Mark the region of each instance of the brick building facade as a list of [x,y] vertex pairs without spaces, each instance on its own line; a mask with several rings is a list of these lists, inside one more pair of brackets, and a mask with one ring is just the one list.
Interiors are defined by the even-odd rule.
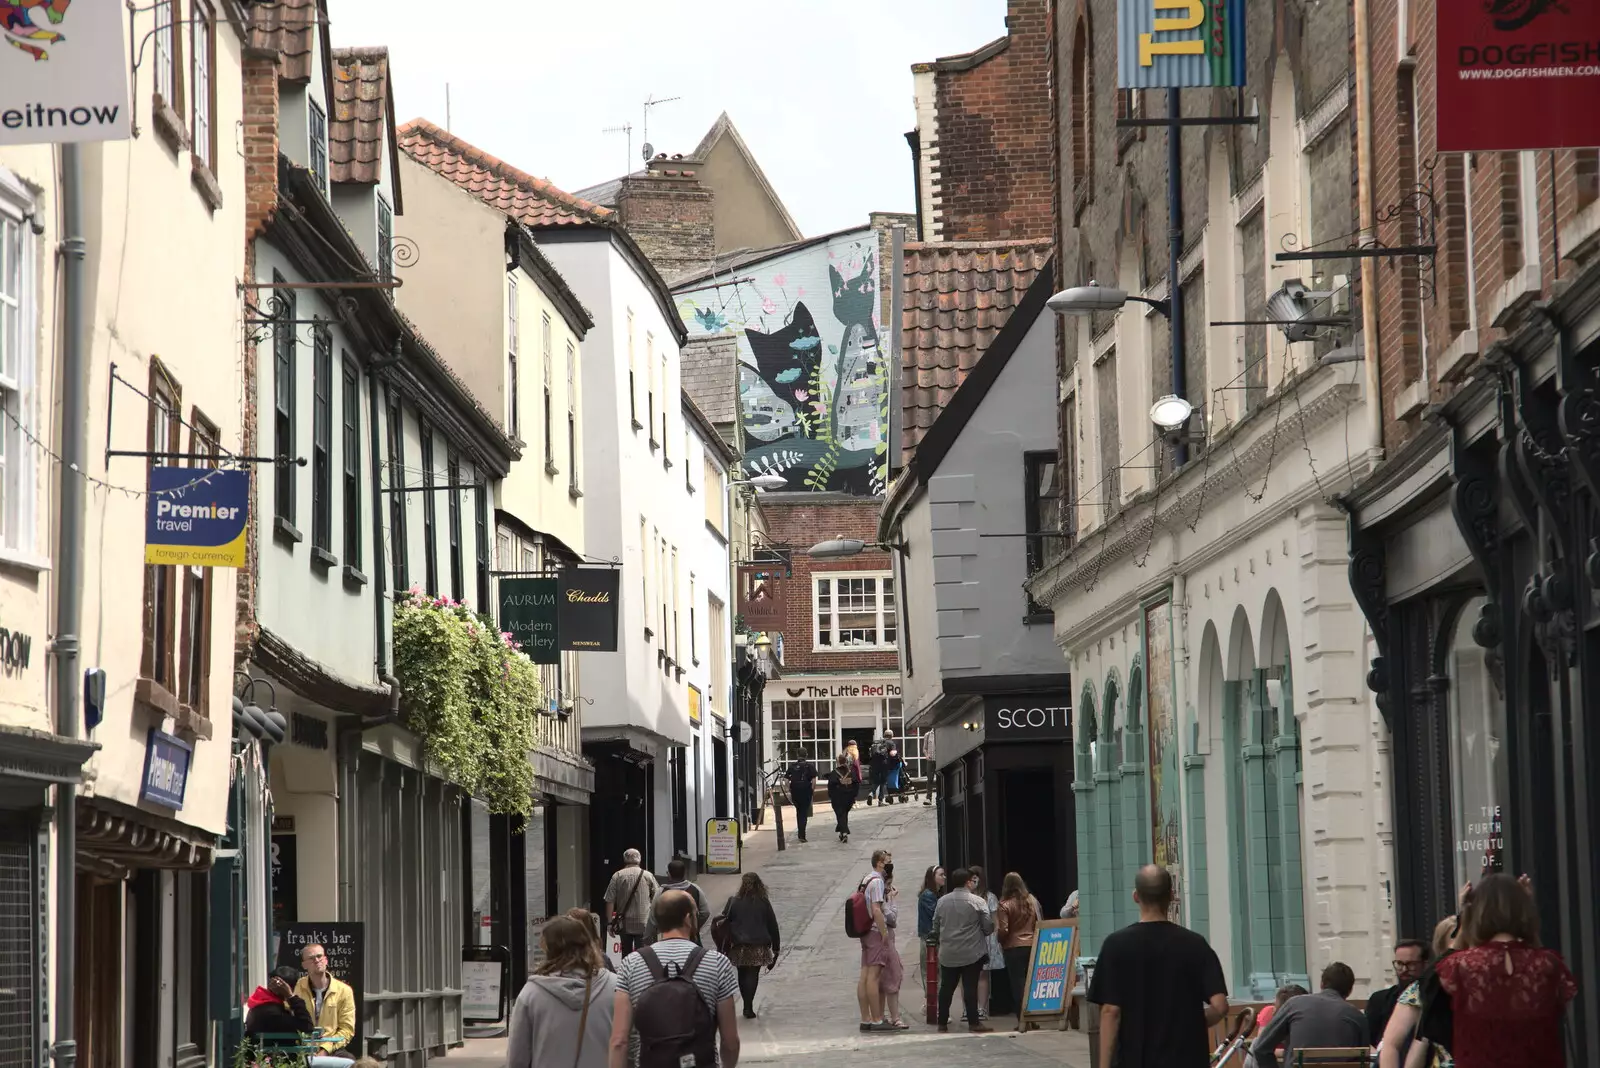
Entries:
[[1051,205],[1054,159],[1049,85],[1051,38],[1050,0],[1008,0],[1005,36],[973,52],[913,65],[918,127],[910,137],[917,157],[918,205],[922,241],[978,241],[1050,238],[1053,228]]
[[1589,840],[1600,821],[1600,792],[1591,769],[1600,765],[1600,654],[1592,640],[1600,576],[1593,564],[1600,524],[1600,479],[1589,407],[1600,360],[1600,158],[1596,150],[1437,152],[1437,4],[1371,0],[1369,33],[1352,44],[1371,61],[1370,198],[1379,243],[1436,245],[1435,255],[1372,261],[1364,273],[1368,330],[1362,355],[1380,383],[1382,465],[1348,497],[1350,578],[1371,633],[1368,683],[1384,713],[1393,768],[1394,905],[1399,934],[1422,935],[1454,908],[1458,886],[1495,866],[1531,875],[1547,945],[1559,949],[1579,983],[1569,1020],[1576,1062],[1592,1063],[1600,1049],[1600,953],[1593,902],[1600,885]]

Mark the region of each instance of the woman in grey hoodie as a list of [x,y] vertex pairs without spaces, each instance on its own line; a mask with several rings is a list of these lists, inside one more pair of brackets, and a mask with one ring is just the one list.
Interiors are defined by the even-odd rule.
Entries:
[[605,969],[594,939],[581,923],[565,916],[548,921],[542,932],[541,942],[545,958],[519,995],[511,1013],[507,1068],[604,1068],[608,1067],[616,977]]

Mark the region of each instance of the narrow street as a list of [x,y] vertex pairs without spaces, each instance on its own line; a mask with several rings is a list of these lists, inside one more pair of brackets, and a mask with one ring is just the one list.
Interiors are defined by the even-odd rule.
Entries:
[[[763,975],[755,1020],[741,1020],[741,1064],[814,1064],[824,1057],[831,1068],[910,1068],[935,1060],[948,1067],[1051,1064],[1082,1068],[1089,1066],[1087,1038],[1080,1032],[1040,1031],[1021,1036],[1009,1031],[1015,1018],[995,1018],[995,1035],[940,1034],[925,1021],[924,996],[915,963],[915,895],[925,869],[935,858],[936,811],[917,802],[883,808],[858,806],[851,816],[851,843],[842,845],[833,837],[831,810],[815,818],[805,846],[794,841],[793,809],[783,811],[788,848],[778,853],[770,822],[745,839],[744,868],[759,872],[767,883],[783,934],[783,950],[776,969]],[[912,1030],[896,1035],[861,1035],[854,993],[859,950],[843,933],[842,905],[868,868],[873,850],[882,847],[894,852],[897,879],[903,883],[899,946],[907,961],[902,1010]],[[444,1061],[456,1068],[502,1068],[504,1040],[473,1041]],[[738,888],[739,876],[707,876],[700,881],[715,911]]]

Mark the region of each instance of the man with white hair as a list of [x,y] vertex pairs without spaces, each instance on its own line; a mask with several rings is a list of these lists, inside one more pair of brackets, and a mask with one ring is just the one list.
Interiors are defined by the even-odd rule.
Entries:
[[637,949],[645,932],[652,905],[659,888],[654,875],[642,867],[642,857],[639,850],[630,848],[623,853],[624,866],[613,874],[604,896],[606,903],[610,932],[620,937],[622,957],[626,957]]

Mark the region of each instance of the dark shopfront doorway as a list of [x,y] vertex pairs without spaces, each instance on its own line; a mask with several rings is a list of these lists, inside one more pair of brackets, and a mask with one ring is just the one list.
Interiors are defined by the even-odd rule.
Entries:
[[[840,752],[852,741],[856,742],[858,747],[864,776],[870,776],[870,772],[867,766],[872,746],[877,733],[876,728],[868,727],[859,728],[845,728],[841,730]],[[864,791],[861,800],[865,800]]]
[[997,891],[1007,871],[1018,871],[1040,904],[1046,918],[1056,918],[1071,889],[1061,886],[1062,868],[1057,855],[1061,842],[1057,817],[1057,785],[1054,771],[1046,766],[996,770],[994,774],[997,816],[995,841],[987,853],[999,865],[990,876]]

